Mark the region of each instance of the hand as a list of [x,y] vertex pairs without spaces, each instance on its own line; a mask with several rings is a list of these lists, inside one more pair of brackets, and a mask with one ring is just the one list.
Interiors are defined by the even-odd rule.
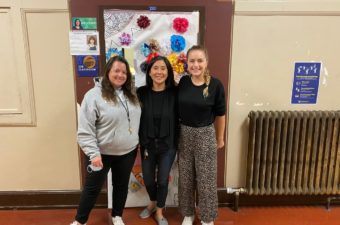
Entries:
[[222,139],[218,140],[217,141],[217,149],[220,149],[224,147],[224,140]]
[[95,158],[91,159],[91,165],[95,166],[96,167],[103,167],[102,159],[101,156],[96,156]]
[[176,86],[179,82],[181,78],[181,74],[178,73],[174,71],[174,80],[176,84]]

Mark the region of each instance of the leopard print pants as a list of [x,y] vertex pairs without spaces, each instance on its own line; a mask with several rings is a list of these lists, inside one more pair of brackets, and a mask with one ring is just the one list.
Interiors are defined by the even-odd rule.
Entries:
[[213,221],[217,216],[218,199],[217,198],[217,146],[215,134],[215,130],[213,125],[198,128],[181,125],[178,157],[179,155],[179,206],[183,216],[189,216],[194,215],[195,209],[195,189],[198,196],[198,207],[200,214],[201,221],[208,222]]

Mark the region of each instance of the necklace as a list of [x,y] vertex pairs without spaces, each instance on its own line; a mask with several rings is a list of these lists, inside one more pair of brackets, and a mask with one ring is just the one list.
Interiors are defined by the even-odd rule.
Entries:
[[117,96],[119,100],[126,112],[129,126],[128,130],[131,136],[132,132],[132,130],[130,120],[130,115],[128,105],[128,103],[125,97],[125,105],[123,101],[117,93]]

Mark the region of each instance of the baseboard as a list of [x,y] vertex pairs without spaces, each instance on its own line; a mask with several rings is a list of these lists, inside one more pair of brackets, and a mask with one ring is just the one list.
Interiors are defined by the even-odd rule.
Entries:
[[321,206],[325,206],[327,209],[331,205],[339,205],[340,201],[339,197],[335,195],[263,195],[259,196],[251,195],[240,193],[238,197],[236,193],[230,194],[223,190],[218,190],[219,207],[226,206],[231,207],[237,211],[238,207],[259,206],[314,206],[316,205]]
[[[56,208],[76,208],[78,205],[81,193],[81,191],[11,191],[7,192],[0,192],[0,209],[33,209]],[[107,207],[107,192],[103,190],[98,197],[95,207],[102,208]]]
[[[79,202],[81,191],[14,191],[10,192],[0,192],[0,209],[37,209],[60,208],[76,208]],[[340,199],[337,199],[337,196],[327,195],[292,195],[262,196],[256,196],[244,194],[240,194],[238,197],[234,194],[229,194],[223,190],[219,190],[218,195],[219,207],[233,207],[237,212],[238,207],[257,206],[292,206],[305,205],[303,206],[319,205],[327,207],[329,204],[336,205],[340,204]],[[106,208],[108,204],[107,199],[107,191],[103,189],[98,198],[95,207],[98,208]]]

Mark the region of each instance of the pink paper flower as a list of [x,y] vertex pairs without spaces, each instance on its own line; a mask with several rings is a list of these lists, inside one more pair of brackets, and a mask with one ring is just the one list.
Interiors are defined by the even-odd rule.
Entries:
[[176,29],[176,32],[180,33],[184,33],[186,32],[189,25],[189,23],[187,19],[186,18],[182,18],[178,17],[173,20],[173,27],[175,31]]
[[121,36],[119,38],[121,45],[125,45],[128,46],[131,42],[131,35],[127,33],[123,32]]
[[146,16],[141,15],[137,20],[137,23],[140,28],[143,29],[147,28],[150,24],[150,19]]

